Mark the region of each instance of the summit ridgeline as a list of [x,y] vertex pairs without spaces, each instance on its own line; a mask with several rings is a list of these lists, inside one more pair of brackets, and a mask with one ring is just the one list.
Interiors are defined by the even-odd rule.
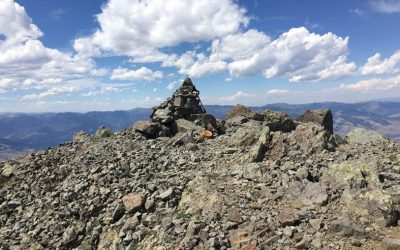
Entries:
[[[225,122],[218,120],[206,112],[200,100],[200,93],[188,78],[171,97],[155,108],[149,120],[139,122],[117,134],[106,128],[99,129],[94,136],[81,132],[76,133],[72,141],[5,162],[0,162],[0,249],[187,249],[399,249],[400,167],[400,145],[375,132],[357,128],[343,138],[334,134],[331,110],[310,110],[296,120],[283,113],[270,110],[256,112],[239,104],[228,112]],[[205,131],[211,132],[211,136],[203,136]]]

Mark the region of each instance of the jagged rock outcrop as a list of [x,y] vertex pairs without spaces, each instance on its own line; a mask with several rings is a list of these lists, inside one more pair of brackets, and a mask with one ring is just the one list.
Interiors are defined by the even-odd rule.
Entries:
[[[381,249],[390,249],[398,246],[400,231],[398,224],[400,204],[400,145],[391,141],[377,140],[373,133],[365,133],[368,143],[354,143],[349,135],[350,143],[337,143],[336,138],[320,123],[294,121],[283,113],[268,111],[255,115],[245,107],[235,108],[225,126],[225,133],[206,140],[200,136],[205,124],[187,113],[181,116],[173,110],[170,122],[170,113],[158,112],[155,120],[142,122],[119,133],[101,128],[95,137],[77,132],[73,141],[6,162],[0,162],[0,249]],[[172,137],[160,136],[160,125],[177,131]],[[172,121],[175,127],[168,127]]]
[[332,134],[333,134],[333,117],[332,113],[330,109],[325,109],[321,110],[308,110],[302,115],[298,118],[298,121],[303,122],[310,122],[315,123],[320,125],[325,128],[324,129]]

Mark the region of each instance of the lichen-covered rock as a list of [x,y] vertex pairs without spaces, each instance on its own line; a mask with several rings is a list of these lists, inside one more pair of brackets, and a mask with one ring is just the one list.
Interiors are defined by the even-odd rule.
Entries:
[[109,129],[105,127],[103,127],[99,129],[96,132],[95,137],[100,138],[104,138],[111,137],[114,133]]
[[257,142],[260,136],[261,131],[260,131],[258,127],[245,127],[247,128],[241,127],[243,128],[240,128],[234,133],[230,139],[230,145],[243,146],[250,146]]
[[346,137],[346,141],[351,144],[362,144],[373,145],[381,143],[388,143],[389,139],[378,133],[374,131],[365,129],[363,128],[354,128],[348,133]]
[[73,138],[73,142],[78,142],[78,143],[80,142],[81,143],[85,141],[90,139],[90,137],[87,133],[83,131],[79,131],[79,132],[74,133]]
[[295,145],[299,147],[300,150],[306,154],[320,152],[323,150],[329,150],[334,151],[336,147],[336,143],[333,136],[322,127],[316,124],[301,124],[296,127],[296,129],[290,134],[289,139],[291,145]]

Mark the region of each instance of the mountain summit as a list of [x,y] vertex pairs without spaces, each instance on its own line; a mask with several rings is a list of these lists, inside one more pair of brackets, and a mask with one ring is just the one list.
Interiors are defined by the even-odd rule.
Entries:
[[[230,110],[225,121],[218,120],[206,112],[199,99],[199,93],[191,82],[186,80],[172,97],[153,110],[150,120],[139,122],[117,134],[103,127],[92,137],[82,131],[75,134],[73,141],[0,164],[0,249],[379,249],[398,249],[400,231],[398,226],[400,199],[400,145],[372,131],[357,128],[344,139],[332,133],[332,115],[330,110],[309,110],[297,122],[286,114],[272,110],[257,112],[239,104]],[[213,133],[211,138],[201,136],[205,129]]]

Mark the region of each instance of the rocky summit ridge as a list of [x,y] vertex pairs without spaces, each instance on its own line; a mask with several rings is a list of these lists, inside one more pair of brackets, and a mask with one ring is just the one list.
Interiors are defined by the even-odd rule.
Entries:
[[[208,114],[201,103],[198,91],[188,78],[170,99],[155,108],[150,120],[140,122],[118,133],[102,127],[93,137],[78,131],[72,141],[9,161],[0,163],[0,249],[265,249],[400,249],[400,231],[398,226],[400,202],[400,145],[372,131],[356,128],[345,139],[333,134],[332,127],[333,123],[331,110],[309,110],[296,121],[285,114],[271,110],[255,112],[239,104],[229,111],[225,121],[220,121]],[[205,129],[213,134],[211,138],[202,136]]]

